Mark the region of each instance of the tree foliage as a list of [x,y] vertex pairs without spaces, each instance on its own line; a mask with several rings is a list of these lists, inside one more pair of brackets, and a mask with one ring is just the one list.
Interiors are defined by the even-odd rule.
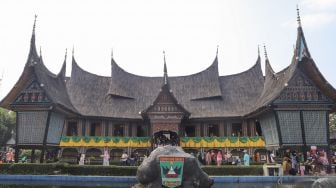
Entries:
[[5,146],[6,142],[11,138],[11,133],[15,128],[16,115],[14,112],[6,110],[7,109],[0,108],[0,147],[1,147]]
[[329,122],[330,130],[332,131],[336,131],[336,113],[331,113],[329,116]]

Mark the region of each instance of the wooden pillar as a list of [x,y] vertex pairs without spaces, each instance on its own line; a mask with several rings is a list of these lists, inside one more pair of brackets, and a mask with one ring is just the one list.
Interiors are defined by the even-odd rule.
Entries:
[[85,135],[83,136],[89,136],[90,134],[90,122],[92,121],[86,120],[85,122],[85,126],[84,131],[85,129]]
[[221,136],[221,137],[225,135],[225,131],[224,126],[225,126],[224,121],[221,120],[219,123],[219,136]]
[[49,112],[48,110],[48,113],[46,125],[44,136],[43,140],[43,144],[41,152],[40,161],[40,163],[43,163],[44,162],[45,154],[46,148],[47,150],[46,146],[48,131],[49,131],[50,119],[52,113],[51,109]]
[[70,121],[66,120],[65,123],[65,124],[62,131],[62,135],[67,136],[69,135],[67,135],[68,123]]
[[203,131],[204,135],[202,135],[206,137],[209,136],[208,129],[208,124],[204,123],[203,126]]
[[201,136],[201,124],[199,123],[198,122],[195,126],[195,136],[197,137]]
[[112,121],[109,121],[108,124],[109,125],[108,132],[108,136],[113,136],[113,125]]
[[86,122],[87,120],[86,119],[82,119],[81,124],[82,128],[81,126],[81,132],[82,132],[81,136],[85,136],[86,134],[85,128],[86,126]]
[[128,136],[130,136],[131,137],[133,133],[132,127],[133,129],[133,123],[129,123],[127,124],[128,128]]
[[141,125],[135,124],[133,124],[132,127],[132,135],[130,135],[136,137],[138,133],[137,132],[137,127]]
[[247,136],[247,121],[245,120],[243,120],[242,125],[242,136]]
[[79,136],[83,136],[82,132],[83,132],[82,128],[83,130],[83,121],[84,120],[80,119],[78,120],[77,121],[77,127],[78,131],[77,129],[78,135]]
[[250,120],[249,124],[250,134],[249,136],[255,136],[256,134],[256,121],[254,120]]
[[[330,119],[329,114],[331,112],[327,111],[326,112],[326,122],[327,138],[327,145],[328,143],[327,147],[327,151],[326,149],[328,158],[329,160],[331,155],[330,150],[331,152],[330,147],[330,132],[329,117]],[[308,150],[307,147],[306,150]]]
[[109,134],[109,121],[105,120],[107,121],[104,121],[105,127],[104,136],[108,136]]
[[231,136],[232,127],[232,123],[230,122],[229,121],[226,125],[227,131],[227,136]]
[[129,136],[129,123],[125,123],[124,126],[124,136]]
[[19,152],[19,149],[20,151],[18,144],[19,144],[18,139],[19,133],[18,122],[19,124],[18,118],[18,114],[16,111],[16,123],[15,127],[16,125],[16,130],[15,143],[16,144],[15,147],[16,152],[15,150],[14,162],[17,163],[18,163],[19,155],[18,156]]
[[100,136],[105,136],[106,126],[106,124],[104,120],[102,120],[101,123],[101,131]]
[[[304,148],[303,151],[305,150],[307,145],[306,142],[305,130],[304,125],[305,127],[304,122],[303,116],[303,112],[301,109],[300,114],[301,129],[302,134],[303,148]],[[329,129],[328,127],[327,129]]]
[[20,148],[17,146],[16,148],[15,146],[14,160],[15,163],[18,163],[19,159]]
[[35,163],[35,149],[32,149],[31,154],[31,163]]

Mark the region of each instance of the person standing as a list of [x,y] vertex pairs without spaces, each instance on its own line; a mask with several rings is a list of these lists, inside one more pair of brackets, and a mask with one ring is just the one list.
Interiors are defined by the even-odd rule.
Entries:
[[85,154],[83,153],[80,154],[79,165],[84,165],[85,163]]
[[211,156],[210,151],[207,151],[205,158],[206,162],[206,165],[210,165],[211,163]]
[[223,157],[222,154],[221,150],[220,152],[219,150],[216,157],[217,162],[217,166],[221,166]]
[[243,159],[245,167],[246,166],[250,166],[250,157],[246,150],[244,150],[244,155]]
[[12,163],[14,158],[14,153],[13,155],[12,149],[9,149],[7,153],[6,154],[6,162],[8,163]]
[[291,168],[291,163],[289,158],[285,156],[283,159],[282,166],[283,170],[283,174],[285,175],[289,175],[289,172]]
[[127,165],[128,157],[127,153],[125,152],[124,151],[121,157],[121,162],[123,166],[126,166]]
[[110,156],[107,148],[104,149],[103,160],[103,166],[109,166],[109,162]]
[[271,163],[275,163],[275,159],[274,159],[275,157],[274,153],[271,153],[270,156],[270,161]]

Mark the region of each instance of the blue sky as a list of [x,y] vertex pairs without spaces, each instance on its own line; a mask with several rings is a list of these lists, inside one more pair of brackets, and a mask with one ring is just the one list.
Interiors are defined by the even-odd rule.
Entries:
[[336,42],[336,0],[284,0],[280,1],[272,0],[183,0],[117,0],[113,1],[103,0],[60,0],[56,1],[46,0],[32,0],[28,1],[8,0],[1,0],[0,5],[0,54],[0,76],[3,80],[0,90],[0,98],[4,97],[14,85],[21,73],[27,58],[34,14],[38,14],[36,30],[36,46],[42,48],[43,59],[46,65],[52,72],[56,73],[60,70],[64,57],[65,49],[68,48],[67,69],[67,75],[70,76],[71,64],[71,50],[74,45],[76,62],[86,70],[92,73],[105,76],[110,76],[110,57],[112,48],[116,62],[127,71],[135,74],[147,76],[161,76],[163,72],[163,58],[162,51],[165,49],[169,76],[185,75],[196,73],[208,67],[215,58],[216,46],[219,45],[219,70],[221,75],[235,74],[244,71],[252,66],[257,58],[257,46],[266,44],[269,58],[275,71],[279,71],[289,65],[293,52],[293,48],[296,38],[296,4],[300,7],[302,25],[310,53],[324,76],[336,88],[335,64],[336,60],[335,46]]

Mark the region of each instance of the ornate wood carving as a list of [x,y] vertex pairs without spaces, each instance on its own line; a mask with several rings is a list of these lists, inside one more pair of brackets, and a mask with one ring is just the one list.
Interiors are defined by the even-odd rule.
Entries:
[[175,98],[167,85],[166,85],[164,86],[163,86],[158,96],[154,102],[154,103],[151,107],[150,106],[146,112],[146,114],[149,118],[151,123],[151,126],[152,134],[159,131],[172,131],[178,133],[179,133],[180,126],[179,126],[184,116],[186,116],[186,112],[177,102]]
[[324,95],[322,93],[310,79],[306,77],[303,73],[299,72],[297,72],[294,77],[290,80],[286,87],[275,102],[275,103],[290,102],[297,102],[301,103],[306,102],[318,102],[316,103],[325,102],[329,102],[328,98]]
[[43,89],[42,90],[43,84],[39,84],[35,79],[28,87],[21,92],[21,93],[16,99],[14,103],[14,104],[18,104],[29,103],[29,104],[34,103],[49,103],[50,101],[46,95]]

